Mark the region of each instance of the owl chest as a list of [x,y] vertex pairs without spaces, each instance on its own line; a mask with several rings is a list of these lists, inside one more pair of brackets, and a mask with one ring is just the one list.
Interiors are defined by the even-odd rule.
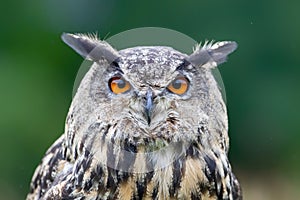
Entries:
[[159,200],[168,199],[217,199],[215,195],[211,186],[207,180],[204,173],[200,162],[192,159],[188,159],[183,163],[179,160],[166,167],[152,172],[136,174],[132,174],[125,180],[118,183],[115,191],[109,195],[108,199],[120,199],[124,200],[141,199],[155,199]]
[[[125,199],[123,200],[140,199],[216,199],[214,187],[209,181],[205,173],[205,163],[199,157],[193,156],[189,156],[184,150],[181,144],[172,146],[158,153],[152,154],[138,153],[128,155],[107,146],[103,142],[104,146],[92,156],[82,156],[82,162],[78,162],[75,168],[79,168],[77,176],[82,190],[86,191],[83,193],[91,195],[91,199]],[[88,165],[82,171],[79,169]],[[109,162],[113,157],[113,163]],[[87,158],[92,159],[89,162]],[[127,165],[127,169],[123,168]],[[79,180],[81,176],[83,179]]]

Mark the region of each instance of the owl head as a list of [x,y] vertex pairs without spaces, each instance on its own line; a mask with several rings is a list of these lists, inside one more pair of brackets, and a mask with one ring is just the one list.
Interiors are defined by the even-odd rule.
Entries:
[[[126,142],[133,150],[144,149],[152,149],[173,142],[185,140],[192,142],[197,140],[216,141],[220,147],[226,150],[228,146],[227,127],[227,118],[226,107],[217,83],[212,74],[211,69],[226,61],[228,55],[236,49],[237,43],[228,41],[213,43],[207,43],[201,47],[200,44],[190,56],[169,47],[163,46],[139,46],[120,50],[116,50],[107,43],[87,35],[62,34],[62,40],[87,60],[93,61],[93,65],[83,79],[72,102],[66,123],[66,130],[68,144],[74,148],[74,144],[79,144],[83,139],[92,138],[93,142],[104,135],[120,145]],[[110,129],[102,129],[106,126]]]

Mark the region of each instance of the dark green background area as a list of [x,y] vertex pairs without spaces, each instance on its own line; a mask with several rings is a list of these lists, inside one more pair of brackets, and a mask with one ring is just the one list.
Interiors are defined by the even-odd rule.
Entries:
[[62,0],[28,1],[5,1],[1,3],[0,14],[0,161],[0,199],[24,199],[29,187],[29,183],[33,172],[46,150],[64,130],[64,122],[72,97],[73,84],[82,59],[61,41],[60,36],[62,32],[97,32],[102,39],[129,29],[148,26],[169,28],[185,34],[198,41],[213,40],[234,40],[238,42],[239,48],[220,69],[226,89],[231,141],[230,157],[234,169],[244,188],[245,199],[296,199],[300,194],[300,116],[300,76],[300,24],[299,19],[300,1],[265,0],[259,1],[230,0],[224,1],[211,0],[203,1],[198,0],[134,1],[100,0],[86,1]]

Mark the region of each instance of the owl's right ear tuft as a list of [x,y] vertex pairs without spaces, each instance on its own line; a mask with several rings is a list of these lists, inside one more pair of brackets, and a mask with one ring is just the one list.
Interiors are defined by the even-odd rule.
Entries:
[[119,54],[117,50],[116,50],[106,42],[104,41],[99,40],[95,37],[93,37],[81,34],[77,34],[63,33],[61,37],[63,41],[78,53],[86,59],[89,60],[96,62],[100,60],[107,60],[108,62],[112,62],[116,60],[119,56]]

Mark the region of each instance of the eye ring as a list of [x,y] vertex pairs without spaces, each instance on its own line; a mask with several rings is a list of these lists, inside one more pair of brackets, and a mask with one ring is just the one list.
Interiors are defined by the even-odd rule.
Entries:
[[188,90],[189,84],[189,80],[188,82],[187,78],[183,77],[178,77],[176,78],[168,85],[167,89],[172,93],[179,95],[183,95]]
[[112,77],[109,81],[108,83],[109,85],[110,90],[115,94],[119,94],[124,93],[130,90],[131,88],[131,87],[130,83],[121,77]]

